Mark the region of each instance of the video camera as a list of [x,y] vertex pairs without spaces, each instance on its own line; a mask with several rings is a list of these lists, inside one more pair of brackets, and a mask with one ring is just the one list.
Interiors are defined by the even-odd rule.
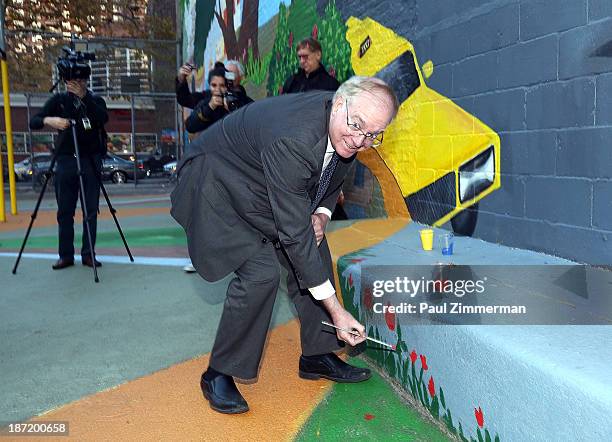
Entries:
[[91,69],[87,62],[88,61],[95,61],[95,54],[88,52],[75,51],[66,46],[61,49],[66,53],[63,56],[59,57],[56,65],[60,79],[64,81],[70,81],[76,79],[88,79],[91,73]]

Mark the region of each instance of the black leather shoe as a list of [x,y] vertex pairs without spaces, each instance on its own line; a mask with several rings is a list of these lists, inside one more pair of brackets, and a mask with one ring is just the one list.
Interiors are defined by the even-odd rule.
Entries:
[[[91,256],[87,255],[88,256],[82,256],[82,263],[84,266],[93,267]],[[97,267],[101,267],[102,265],[102,263],[95,259],[94,259],[96,268]]]
[[52,266],[52,270],[57,270],[72,266],[74,265],[74,260],[67,259],[63,258],[59,258]]
[[321,378],[343,383],[353,383],[365,381],[371,377],[371,372],[368,368],[355,367],[346,363],[334,353],[327,353],[327,354],[312,356],[301,356],[299,362],[299,376],[304,379],[315,380]]
[[247,403],[238,390],[232,376],[225,375],[210,368],[202,374],[200,385],[204,396],[209,402],[212,409],[221,413],[228,414],[237,414],[247,412],[249,408]]

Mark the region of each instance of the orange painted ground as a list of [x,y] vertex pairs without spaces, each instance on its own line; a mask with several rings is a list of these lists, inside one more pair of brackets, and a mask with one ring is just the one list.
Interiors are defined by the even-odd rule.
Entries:
[[[57,421],[69,421],[70,437],[57,438],[58,441],[73,440],[131,440],[138,441],[151,440],[188,441],[192,440],[217,441],[271,441],[291,439],[301,427],[313,409],[325,395],[331,383],[327,381],[306,381],[298,378],[297,367],[300,350],[298,325],[296,320],[275,329],[270,335],[258,382],[249,385],[238,384],[251,409],[247,414],[232,416],[223,415],[212,410],[202,395],[199,385],[200,374],[208,365],[208,355],[176,365],[151,375],[90,396],[38,417],[32,421]],[[55,440],[45,436],[44,441]]]

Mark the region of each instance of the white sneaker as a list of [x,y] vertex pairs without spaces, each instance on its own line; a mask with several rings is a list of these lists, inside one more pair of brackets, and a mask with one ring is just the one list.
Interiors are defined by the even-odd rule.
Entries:
[[189,264],[183,267],[184,272],[188,273],[192,273],[196,272],[196,270],[192,264]]

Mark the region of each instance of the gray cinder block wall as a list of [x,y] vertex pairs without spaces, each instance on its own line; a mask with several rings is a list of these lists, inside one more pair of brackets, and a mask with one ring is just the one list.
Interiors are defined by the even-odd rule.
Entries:
[[474,236],[512,246],[540,251],[592,264],[612,264],[612,0],[495,0],[410,0],[364,1],[350,0],[336,3],[343,16],[371,17],[414,43],[421,64],[430,59],[434,62],[434,73],[427,83],[478,117],[500,134],[502,146],[502,188],[481,202],[478,225]]

